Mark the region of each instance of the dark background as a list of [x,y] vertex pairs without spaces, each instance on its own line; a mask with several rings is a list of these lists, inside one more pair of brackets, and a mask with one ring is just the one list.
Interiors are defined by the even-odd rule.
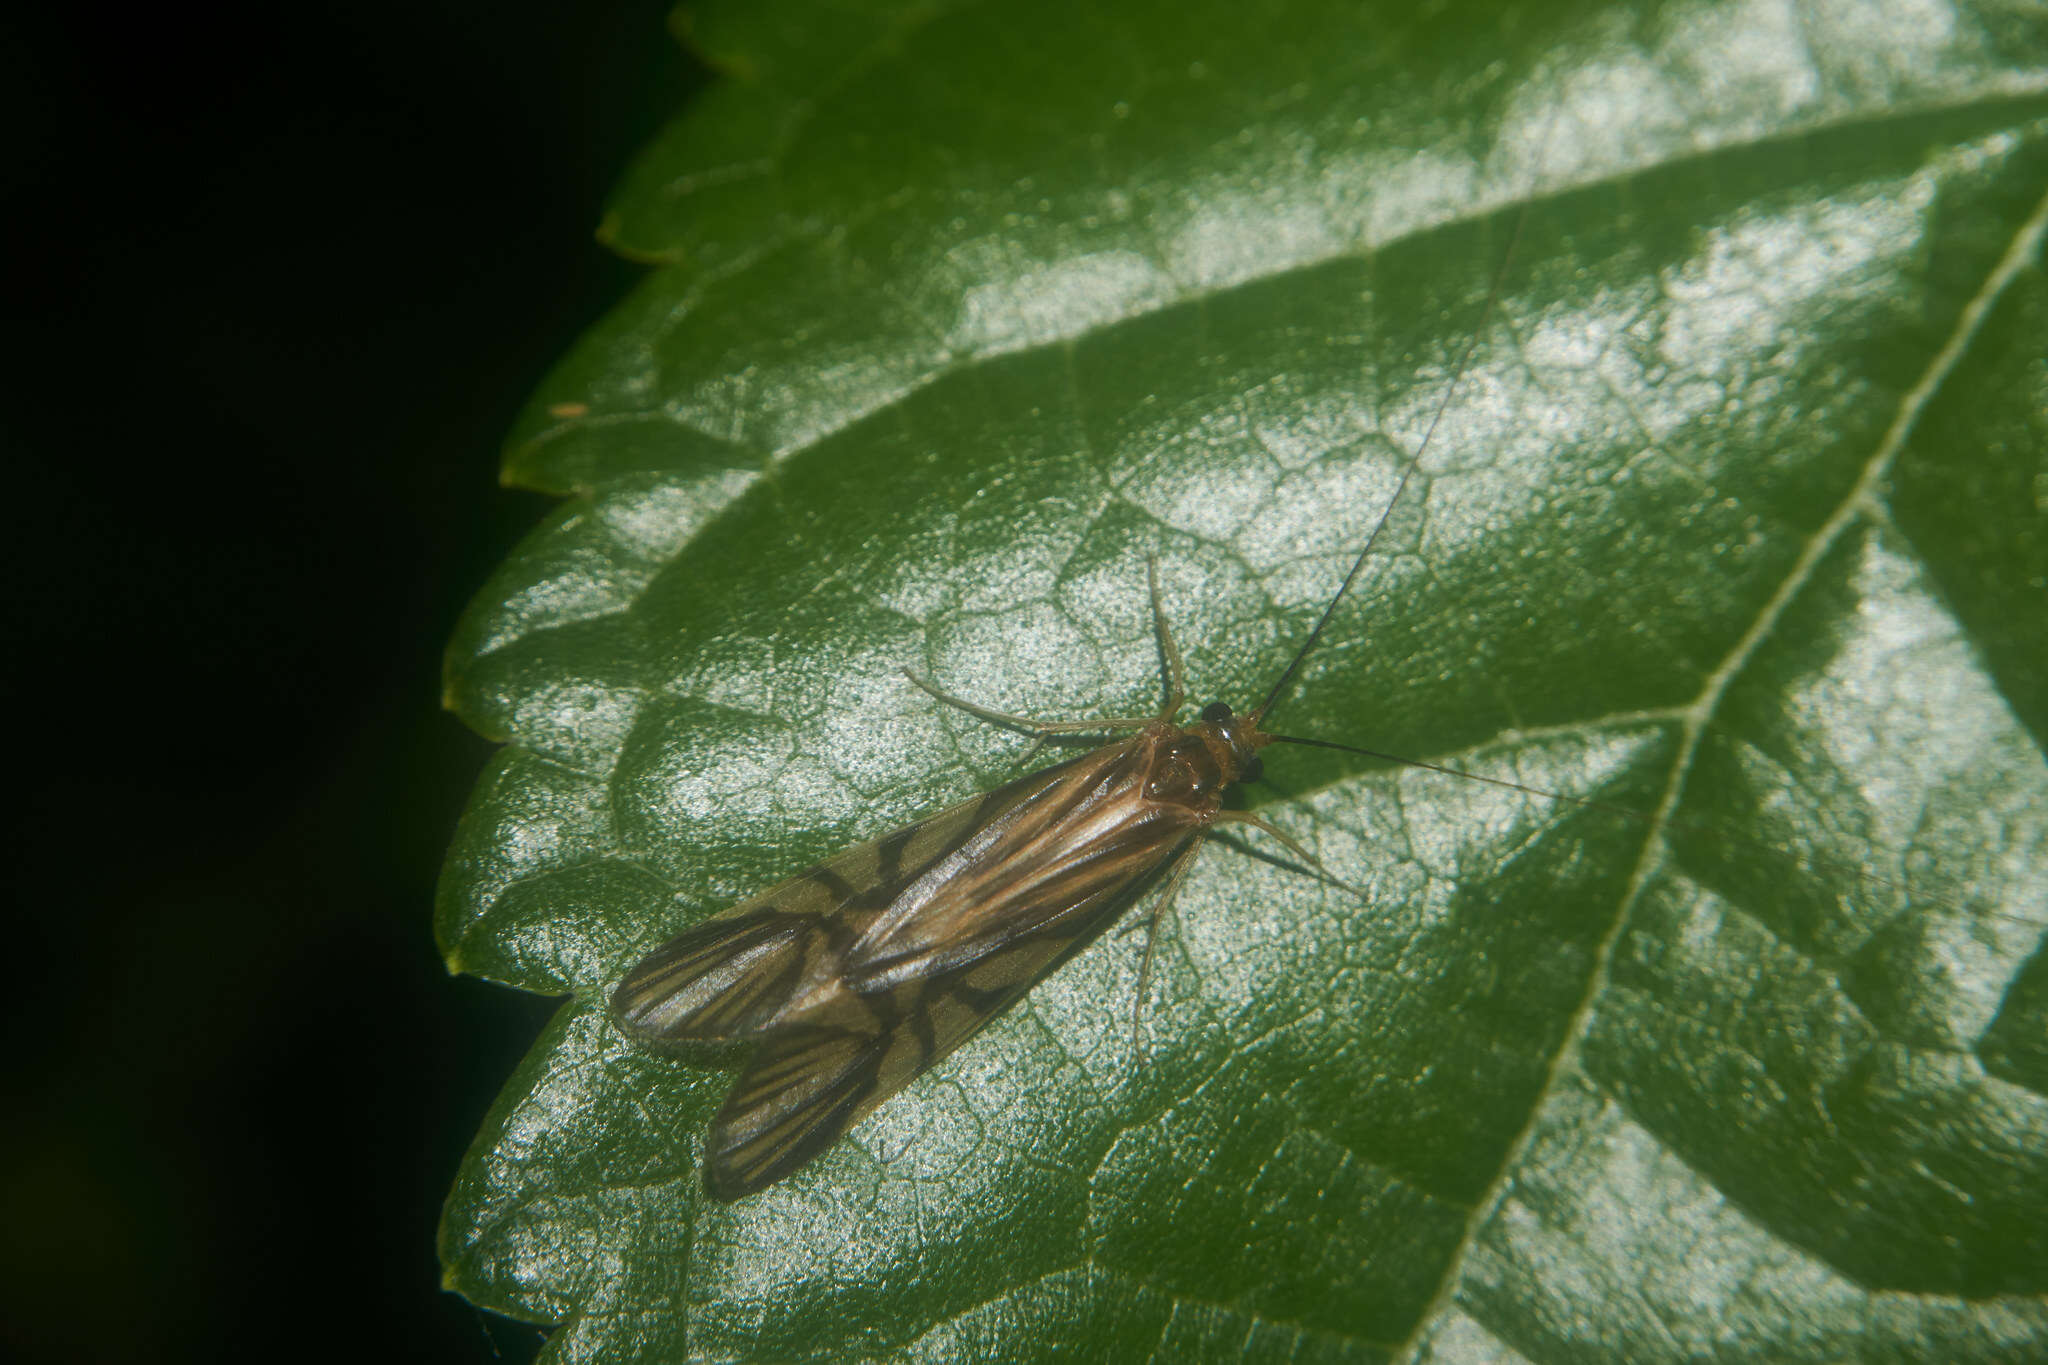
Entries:
[[3,445],[14,498],[6,547],[13,815],[7,1120],[0,1127],[0,1305],[10,1359],[412,1358],[457,1361],[530,1356],[539,1337],[440,1292],[433,1236],[440,1201],[475,1124],[552,1004],[444,973],[430,936],[430,901],[441,852],[489,746],[438,708],[439,651],[462,604],[546,504],[496,487],[497,442],[544,369],[638,274],[592,240],[604,193],[634,151],[707,77],[668,37],[664,5],[384,3],[247,10],[170,6],[0,19],[0,121],[9,237]]

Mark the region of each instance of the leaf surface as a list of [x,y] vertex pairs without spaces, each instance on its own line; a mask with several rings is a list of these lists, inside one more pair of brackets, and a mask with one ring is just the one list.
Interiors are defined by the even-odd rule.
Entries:
[[[2021,6],[971,5],[703,5],[689,39],[732,73],[649,147],[609,209],[608,240],[654,264],[641,287],[561,363],[513,437],[506,475],[564,499],[476,599],[448,653],[450,704],[506,747],[484,777],[450,854],[436,926],[451,967],[568,999],[488,1117],[449,1200],[442,1236],[448,1283],[487,1308],[563,1324],[550,1359],[2009,1360],[2048,1351],[2048,801],[2048,667],[2048,309],[2039,266],[2048,205],[2048,20]],[[1128,1028],[1141,940],[1106,938],[789,1182],[728,1207],[701,1195],[697,1145],[729,1077],[636,1049],[605,1018],[608,986],[663,938],[812,861],[1001,781],[1026,741],[933,704],[900,669],[1005,710],[1067,718],[1157,705],[1143,565],[1154,554],[1197,700],[1257,701],[1384,515],[1374,553],[1273,723],[1646,813],[1646,820],[1321,751],[1274,749],[1248,799],[1366,897],[1225,847],[1210,847],[1164,928],[1138,1056]]]

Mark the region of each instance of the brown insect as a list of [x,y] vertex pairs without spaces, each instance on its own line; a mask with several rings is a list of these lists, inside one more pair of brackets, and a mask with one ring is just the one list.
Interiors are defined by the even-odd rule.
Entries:
[[758,1044],[709,1131],[704,1175],[707,1191],[723,1201],[750,1194],[792,1173],[897,1090],[960,1045],[1157,886],[1152,919],[1163,913],[1208,831],[1227,823],[1259,828],[1320,871],[1312,854],[1258,815],[1222,806],[1229,786],[1261,776],[1260,750],[1273,743],[1323,743],[1266,732],[1262,720],[1326,625],[1340,591],[1264,701],[1243,716],[1213,702],[1191,726],[1175,723],[1184,699],[1180,656],[1158,596],[1156,571],[1151,584],[1155,620],[1169,675],[1169,697],[1156,717],[1046,723],[989,710],[909,676],[939,699],[991,721],[1049,734],[1129,729],[1129,737],[1030,774],[873,841],[856,845],[670,940],[633,967],[612,995],[614,1014],[629,1034],[651,1043]]
[[704,1175],[709,1193],[727,1201],[756,1191],[793,1172],[867,1113],[965,1040],[1118,918],[1148,886],[1163,886],[1152,916],[1162,914],[1208,830],[1225,823],[1258,827],[1313,865],[1305,849],[1259,816],[1222,807],[1229,786],[1261,775],[1260,750],[1274,742],[1306,743],[1261,729],[1265,714],[1328,619],[1328,611],[1264,702],[1244,716],[1214,702],[1192,726],[1175,723],[1184,698],[1179,657],[1152,575],[1153,610],[1170,676],[1170,696],[1156,717],[1048,723],[993,712],[912,679],[942,700],[990,720],[1050,734],[1131,728],[1132,736],[1038,771],[868,843],[857,845],[670,940],[631,969],[612,996],[616,1018],[636,1038],[651,1042],[711,1044],[752,1041],[759,1045],[710,1129]]
[[[1389,759],[1373,750],[1268,732],[1263,723],[1356,580],[1408,481],[1405,473],[1381,518],[1301,646],[1259,704],[1243,715],[1214,702],[1190,725],[1177,723],[1184,699],[1182,661],[1159,597],[1156,569],[1149,575],[1154,620],[1167,677],[1166,704],[1153,716],[1050,723],[1000,712],[949,695],[912,673],[910,679],[948,705],[1040,736],[1130,730],[1130,736],[1036,772],[867,843],[854,846],[669,940],[632,967],[612,994],[613,1015],[628,1034],[653,1046],[753,1044],[753,1051],[708,1132],[703,1180],[712,1197],[729,1201],[758,1191],[797,1170],[890,1096],[955,1049],[1155,889],[1150,922],[1163,914],[1207,835],[1220,826],[1252,826],[1273,837],[1327,881],[1343,886],[1295,841],[1256,814],[1225,808],[1229,787],[1261,776],[1261,750],[1274,743],[1311,745]],[[1469,344],[1420,447],[1425,449],[1471,355]],[[1149,937],[1137,995],[1142,999],[1152,953]]]
[[[1151,717],[1047,723],[984,708],[911,677],[941,701],[993,722],[1048,736],[1123,730],[1128,736],[1024,777],[872,841],[854,846],[671,939],[631,968],[612,994],[614,1017],[630,1036],[652,1045],[750,1045],[753,1050],[708,1132],[703,1181],[712,1197],[732,1201],[789,1176],[1156,891],[1148,922],[1162,916],[1208,835],[1225,826],[1251,826],[1274,838],[1318,875],[1341,886],[1309,853],[1261,817],[1224,806],[1231,786],[1260,777],[1262,749],[1277,742],[1327,747],[1445,773],[1635,820],[1669,819],[1342,744],[1269,732],[1264,723],[1361,573],[1409,481],[1405,474],[1339,587],[1264,699],[1243,715],[1214,703],[1192,724],[1181,725],[1182,665],[1152,574],[1152,608],[1167,677],[1167,702]],[[1470,360],[1469,343],[1409,469],[1415,469]],[[1137,995],[1141,1001],[1152,952],[1148,942]]]

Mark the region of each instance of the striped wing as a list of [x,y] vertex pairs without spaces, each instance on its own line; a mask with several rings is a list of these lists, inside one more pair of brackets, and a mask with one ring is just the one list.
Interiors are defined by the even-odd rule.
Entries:
[[758,1043],[707,1137],[706,1187],[716,1198],[732,1199],[758,1190],[797,1169],[872,1109],[966,1039],[1107,926],[1203,821],[1199,815],[1143,797],[1156,737],[1139,736],[1036,773],[867,844],[858,845],[669,941],[632,969],[613,994],[614,1013],[627,1032],[654,1043]]
[[1062,961],[1094,939],[1129,903],[1122,898],[1098,903],[1086,914],[1061,926],[1023,935],[965,968],[924,977],[878,992],[843,991],[805,1023],[771,1033],[756,1049],[710,1127],[706,1143],[705,1186],[712,1197],[728,1201],[756,1192],[797,1170],[890,1096],[1005,1010]]
[[841,976],[847,952],[900,891],[935,862],[956,851],[977,830],[1030,800],[1092,754],[1030,775],[869,842],[856,845],[667,941],[632,968],[612,994],[613,1013],[626,1032],[647,1043],[726,1043],[756,1036],[805,1013],[805,1001]]
[[862,993],[885,990],[927,975],[958,972],[1016,943],[1043,933],[1070,934],[1105,901],[1118,901],[1126,890],[1161,866],[1207,818],[1185,805],[1153,801],[1144,794],[1154,765],[1153,745],[1143,738],[1107,748],[1052,773],[1052,780],[1028,800],[990,819],[899,891],[848,951],[843,971]]

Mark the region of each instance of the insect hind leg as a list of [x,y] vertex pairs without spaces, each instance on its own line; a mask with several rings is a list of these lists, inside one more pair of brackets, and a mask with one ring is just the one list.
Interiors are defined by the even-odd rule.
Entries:
[[1143,1057],[1142,1019],[1155,952],[1158,925],[1173,904],[1201,846],[1202,840],[1197,837],[1179,857],[1167,873],[1162,891],[1144,917],[1127,927],[1125,933],[1142,926],[1145,932],[1145,945],[1133,997],[1132,1020],[1132,1042],[1134,1056]]
[[1155,629],[1166,675],[1167,693],[1161,710],[1152,717],[1110,717],[1076,721],[1051,721],[997,710],[949,693],[938,687],[934,682],[906,667],[902,670],[906,678],[935,699],[991,723],[1027,731],[1043,739],[1055,735],[1138,729],[1155,723],[1173,720],[1185,701],[1184,662],[1166,615],[1159,588],[1156,557],[1148,557],[1147,565],[1149,594]]
[[939,701],[994,724],[1020,729],[1041,736],[1142,728],[1155,722],[1155,717],[1114,717],[1075,721],[1049,721],[996,710],[946,692],[930,680],[906,667],[903,672],[906,678]]

